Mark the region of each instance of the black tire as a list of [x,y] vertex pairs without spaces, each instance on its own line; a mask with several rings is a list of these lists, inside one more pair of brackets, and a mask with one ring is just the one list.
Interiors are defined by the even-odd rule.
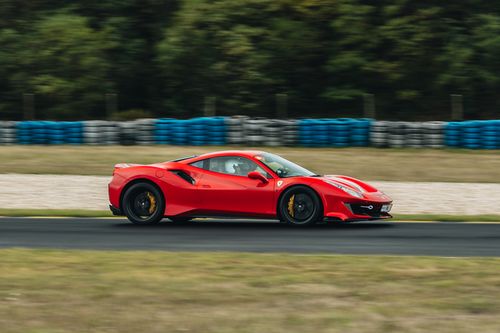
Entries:
[[127,189],[123,197],[122,203],[123,211],[127,217],[132,223],[141,225],[152,224],[156,224],[162,220],[165,208],[165,200],[159,189],[155,186],[146,182],[141,182],[133,185]]
[[170,220],[174,223],[185,223],[189,222],[194,218],[188,217],[169,217]]
[[278,208],[280,219],[288,224],[296,226],[309,226],[315,224],[322,216],[322,205],[320,199],[314,190],[306,186],[299,185],[290,188],[286,190],[281,197],[279,203],[279,208]]

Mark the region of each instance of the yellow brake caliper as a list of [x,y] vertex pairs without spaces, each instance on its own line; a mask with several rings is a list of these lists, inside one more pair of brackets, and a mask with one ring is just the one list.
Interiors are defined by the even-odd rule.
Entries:
[[294,201],[295,195],[292,195],[289,200],[288,205],[288,211],[291,217],[294,217]]
[[149,213],[152,214],[155,212],[156,206],[156,198],[149,192],[147,192],[147,196],[150,202]]

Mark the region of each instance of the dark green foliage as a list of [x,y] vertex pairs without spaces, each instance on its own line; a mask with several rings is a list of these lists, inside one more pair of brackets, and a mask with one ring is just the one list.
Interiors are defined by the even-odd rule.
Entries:
[[500,117],[500,5],[486,0],[468,0],[450,3],[446,2],[405,0],[111,0],[65,1],[57,0],[0,0],[0,118],[22,119],[22,93],[35,93],[36,117],[49,119],[106,118],[104,94],[117,92],[120,111],[143,109],[155,116],[189,117],[203,114],[204,98],[216,96],[217,113],[222,115],[245,114],[256,116],[276,116],[276,94],[287,94],[288,115],[325,117],[362,116],[362,98],[365,93],[375,94],[378,117],[390,119],[448,119],[450,114],[450,94],[463,94],[467,118]]

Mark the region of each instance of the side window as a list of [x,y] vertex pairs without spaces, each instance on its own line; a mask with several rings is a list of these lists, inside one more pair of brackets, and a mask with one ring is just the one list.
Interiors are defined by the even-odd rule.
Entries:
[[226,156],[222,157],[217,157],[208,159],[208,165],[202,168],[215,172],[226,174],[241,176],[247,176],[248,173],[252,171],[257,171],[261,173],[266,176],[268,175],[263,169],[254,162],[246,158],[235,156]]
[[204,164],[204,160],[202,160],[189,164],[192,166],[200,168],[203,168]]

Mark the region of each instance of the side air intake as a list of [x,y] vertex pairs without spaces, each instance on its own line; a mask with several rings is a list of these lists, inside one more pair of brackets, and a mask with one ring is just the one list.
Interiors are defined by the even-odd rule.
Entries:
[[187,182],[193,185],[195,184],[195,180],[189,175],[185,172],[181,170],[168,170],[171,172],[175,174]]

